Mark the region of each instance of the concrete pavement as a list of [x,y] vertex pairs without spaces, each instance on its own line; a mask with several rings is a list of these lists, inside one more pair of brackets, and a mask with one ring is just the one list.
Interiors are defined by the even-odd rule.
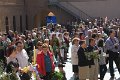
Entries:
[[[67,80],[74,80],[72,69],[71,59],[68,59],[65,65],[64,69],[66,73],[66,76]],[[113,80],[120,80],[120,76],[117,69],[115,64],[114,63],[115,73],[115,79]],[[110,78],[109,67],[108,70],[104,78],[104,80],[112,80]],[[71,49],[71,44],[70,44],[68,56],[68,58],[71,58],[71,54],[70,47]],[[56,69],[58,69],[57,67]],[[108,65],[107,66],[108,68]],[[99,76],[99,75],[98,74],[98,76]]]

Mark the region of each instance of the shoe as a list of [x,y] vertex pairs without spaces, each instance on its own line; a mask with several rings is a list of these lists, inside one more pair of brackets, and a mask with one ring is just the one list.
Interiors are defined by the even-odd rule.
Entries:
[[64,62],[62,62],[62,64],[67,64]]
[[116,78],[113,76],[111,76],[110,80],[114,80]]

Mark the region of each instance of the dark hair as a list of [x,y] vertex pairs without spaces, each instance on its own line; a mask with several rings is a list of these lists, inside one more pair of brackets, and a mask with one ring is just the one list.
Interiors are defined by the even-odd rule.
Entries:
[[22,44],[22,42],[21,41],[17,41],[15,44],[17,47],[18,44]]
[[61,63],[60,64],[59,62],[58,67],[64,67],[66,66]]
[[89,44],[94,40],[96,40],[94,38],[90,38],[89,40]]
[[7,53],[7,57],[9,57],[12,53],[15,49],[16,51],[16,47],[14,46],[10,46],[9,48],[8,46],[6,53]]
[[6,67],[6,72],[9,73],[13,73],[11,72],[15,69],[13,68],[19,68],[19,66],[18,62],[14,62],[12,61],[8,63]]
[[79,33],[80,37],[83,35],[83,32],[81,32]]
[[99,39],[98,43],[97,44],[98,47],[103,47],[104,45],[104,40],[103,39]]
[[92,39],[93,37],[95,39],[98,35],[95,33],[93,33],[92,35]]
[[111,29],[109,31],[109,35],[115,30]]
[[86,40],[80,40],[79,44],[81,45],[86,42],[84,41]]

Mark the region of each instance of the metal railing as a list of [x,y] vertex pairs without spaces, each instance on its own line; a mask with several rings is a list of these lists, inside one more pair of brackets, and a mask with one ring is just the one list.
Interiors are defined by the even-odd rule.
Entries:
[[49,0],[50,4],[52,5],[56,5],[65,10],[77,18],[84,20],[91,19],[89,20],[93,19],[93,18],[78,8],[73,5],[69,2],[60,2],[57,0]]

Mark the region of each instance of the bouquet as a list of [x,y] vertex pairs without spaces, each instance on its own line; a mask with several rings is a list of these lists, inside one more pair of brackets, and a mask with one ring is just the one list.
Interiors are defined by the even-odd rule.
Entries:
[[31,73],[31,79],[34,80],[43,80],[39,77],[43,76],[39,74],[37,70],[37,65],[35,65],[37,64],[33,65],[32,64],[28,66],[23,68],[23,69],[20,70],[25,73],[26,73],[30,72],[28,73]]
[[98,51],[96,50],[92,52],[85,52],[85,55],[88,60],[94,59],[98,59],[99,58]]
[[55,71],[54,72],[53,74],[52,72],[52,76],[51,80],[63,80],[63,74],[59,72]]
[[6,72],[5,72],[2,60],[0,63],[0,80],[19,80],[18,76],[17,75],[15,69],[14,71],[15,67],[13,66],[11,66],[12,70],[13,71],[8,73]]

